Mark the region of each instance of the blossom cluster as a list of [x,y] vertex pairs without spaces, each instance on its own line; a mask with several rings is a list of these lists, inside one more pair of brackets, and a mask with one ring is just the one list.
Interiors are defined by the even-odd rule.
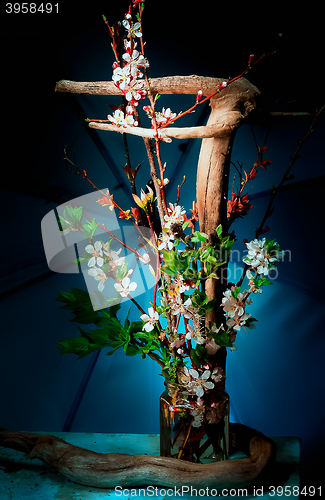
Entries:
[[[84,260],[88,260],[88,267],[90,267],[88,274],[98,281],[98,291],[103,292],[106,282],[110,277],[114,279],[115,282],[114,287],[121,297],[126,297],[137,288],[137,283],[131,281],[129,276],[133,273],[133,269],[127,270],[127,264],[125,261],[125,257],[121,257],[120,255],[122,248],[117,251],[111,250],[111,241],[104,244],[98,239],[94,244],[90,244],[85,247],[85,251]],[[150,260],[149,255],[146,253],[139,258],[143,263],[148,264]]]
[[[138,45],[135,39],[142,39],[142,30],[141,21],[133,22],[130,10],[121,23],[127,32],[127,37],[124,41],[124,48],[125,52],[122,56],[122,62],[116,60],[113,64],[113,74],[112,79],[116,87],[124,94],[127,104],[124,109],[117,108],[112,115],[107,115],[107,119],[114,124],[118,126],[129,127],[134,127],[138,126],[138,121],[133,117],[134,109],[139,105],[139,101],[145,98],[148,93],[147,84],[143,79],[144,74],[140,69],[149,67],[149,61],[144,55],[137,50]],[[152,110],[151,106],[143,106],[143,108],[151,120],[152,124],[152,128],[165,126],[176,117],[176,113],[173,113],[170,108],[162,108],[162,112],[157,112]],[[163,142],[171,142],[171,139],[163,138]]]
[[268,240],[266,237],[261,240],[255,239],[253,241],[245,243],[248,250],[248,255],[244,258],[244,262],[249,265],[251,269],[255,269],[258,274],[268,275],[270,271],[274,266],[274,262],[279,262],[281,257],[283,256],[283,252],[279,252],[279,246],[276,242]]
[[146,82],[142,79],[144,75],[140,69],[149,67],[149,61],[137,49],[137,45],[136,38],[140,39],[142,36],[141,22],[133,22],[131,13],[130,12],[125,15],[125,18],[122,23],[127,32],[127,39],[124,39],[124,46],[125,52],[122,56],[122,64],[119,60],[113,63],[113,74],[112,79],[115,85],[124,95],[128,104],[126,107],[125,112],[120,109],[115,110],[114,115],[108,115],[108,120],[119,126],[137,126],[138,122],[133,118],[134,107],[138,106],[140,100],[145,98],[147,94]]

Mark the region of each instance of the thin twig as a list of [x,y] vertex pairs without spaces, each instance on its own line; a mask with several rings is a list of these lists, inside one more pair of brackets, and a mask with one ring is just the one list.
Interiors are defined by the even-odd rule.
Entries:
[[176,205],[178,205],[180,197],[180,190],[183,185],[184,184],[186,180],[186,176],[184,175],[182,183],[179,186],[178,184],[177,192],[177,196]]

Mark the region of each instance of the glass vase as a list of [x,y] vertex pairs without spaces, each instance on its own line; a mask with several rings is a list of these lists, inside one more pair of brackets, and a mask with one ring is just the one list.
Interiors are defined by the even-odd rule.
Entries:
[[183,386],[166,379],[165,384],[166,388],[160,398],[160,456],[171,457],[198,463],[209,463],[229,459],[229,396],[225,391],[217,392],[212,390],[204,395],[204,401],[191,393]]

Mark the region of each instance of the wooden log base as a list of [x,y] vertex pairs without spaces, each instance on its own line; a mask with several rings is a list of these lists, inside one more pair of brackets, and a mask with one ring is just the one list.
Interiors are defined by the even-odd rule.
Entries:
[[236,488],[253,485],[275,458],[275,444],[261,433],[240,424],[230,424],[230,438],[233,449],[242,451],[249,456],[243,458],[208,464],[196,464],[175,459],[149,455],[107,454],[96,453],[70,444],[60,438],[49,435],[42,435],[24,432],[18,432],[0,429],[0,445],[26,453],[29,458],[36,458],[41,460],[73,482],[92,487],[113,488],[118,485],[124,487],[137,487],[150,485],[165,487],[181,487],[185,485],[195,488]]

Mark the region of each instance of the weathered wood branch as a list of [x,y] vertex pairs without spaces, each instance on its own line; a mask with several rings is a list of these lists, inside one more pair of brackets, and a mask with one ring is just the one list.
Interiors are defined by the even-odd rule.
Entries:
[[[219,78],[203,77],[195,75],[188,76],[173,76],[150,79],[150,92],[153,94],[197,94],[198,90],[202,90],[203,94],[207,96],[215,92],[217,88],[225,79]],[[75,82],[68,80],[62,80],[57,82],[55,90],[57,92],[64,92],[85,94],[108,95],[122,95],[122,92],[114,85],[113,81],[81,82]]]
[[11,431],[0,428],[0,445],[9,448],[27,453],[29,458],[38,458],[72,481],[88,486],[106,488],[113,488],[117,485],[125,487],[131,486],[136,487],[149,485],[171,487],[179,487],[186,485],[198,488],[202,487],[217,488],[233,488],[247,486],[253,484],[275,457],[275,447],[272,441],[259,432],[238,424],[231,424],[231,435],[233,443],[240,450],[249,455],[248,457],[209,464],[196,464],[175,459],[147,455],[109,454],[101,454],[72,445],[61,439],[53,436]]
[[[227,80],[222,78],[205,77],[196,75],[188,76],[170,76],[150,79],[150,89],[152,94],[191,94],[196,95],[198,90],[202,90],[203,95],[207,96],[213,93],[222,82]],[[112,81],[78,82],[67,80],[62,80],[56,83],[55,91],[63,93],[89,94],[92,95],[123,95],[123,93],[116,87]],[[251,119],[254,123],[261,125],[266,125],[291,122],[310,115],[309,113],[291,112],[261,112],[252,116]],[[244,80],[244,78],[241,78],[237,81],[230,84],[234,86]]]
[[[167,138],[183,139],[198,138],[223,137],[229,135],[239,123],[241,116],[240,114],[235,114],[231,123],[227,122],[227,123],[220,122],[211,126],[185,127],[175,127],[171,126],[167,128],[158,129],[158,138],[162,139]],[[125,133],[152,139],[155,137],[155,132],[153,129],[138,127],[129,127],[117,126],[113,124],[90,121],[88,127],[100,130],[113,131],[123,134]]]

